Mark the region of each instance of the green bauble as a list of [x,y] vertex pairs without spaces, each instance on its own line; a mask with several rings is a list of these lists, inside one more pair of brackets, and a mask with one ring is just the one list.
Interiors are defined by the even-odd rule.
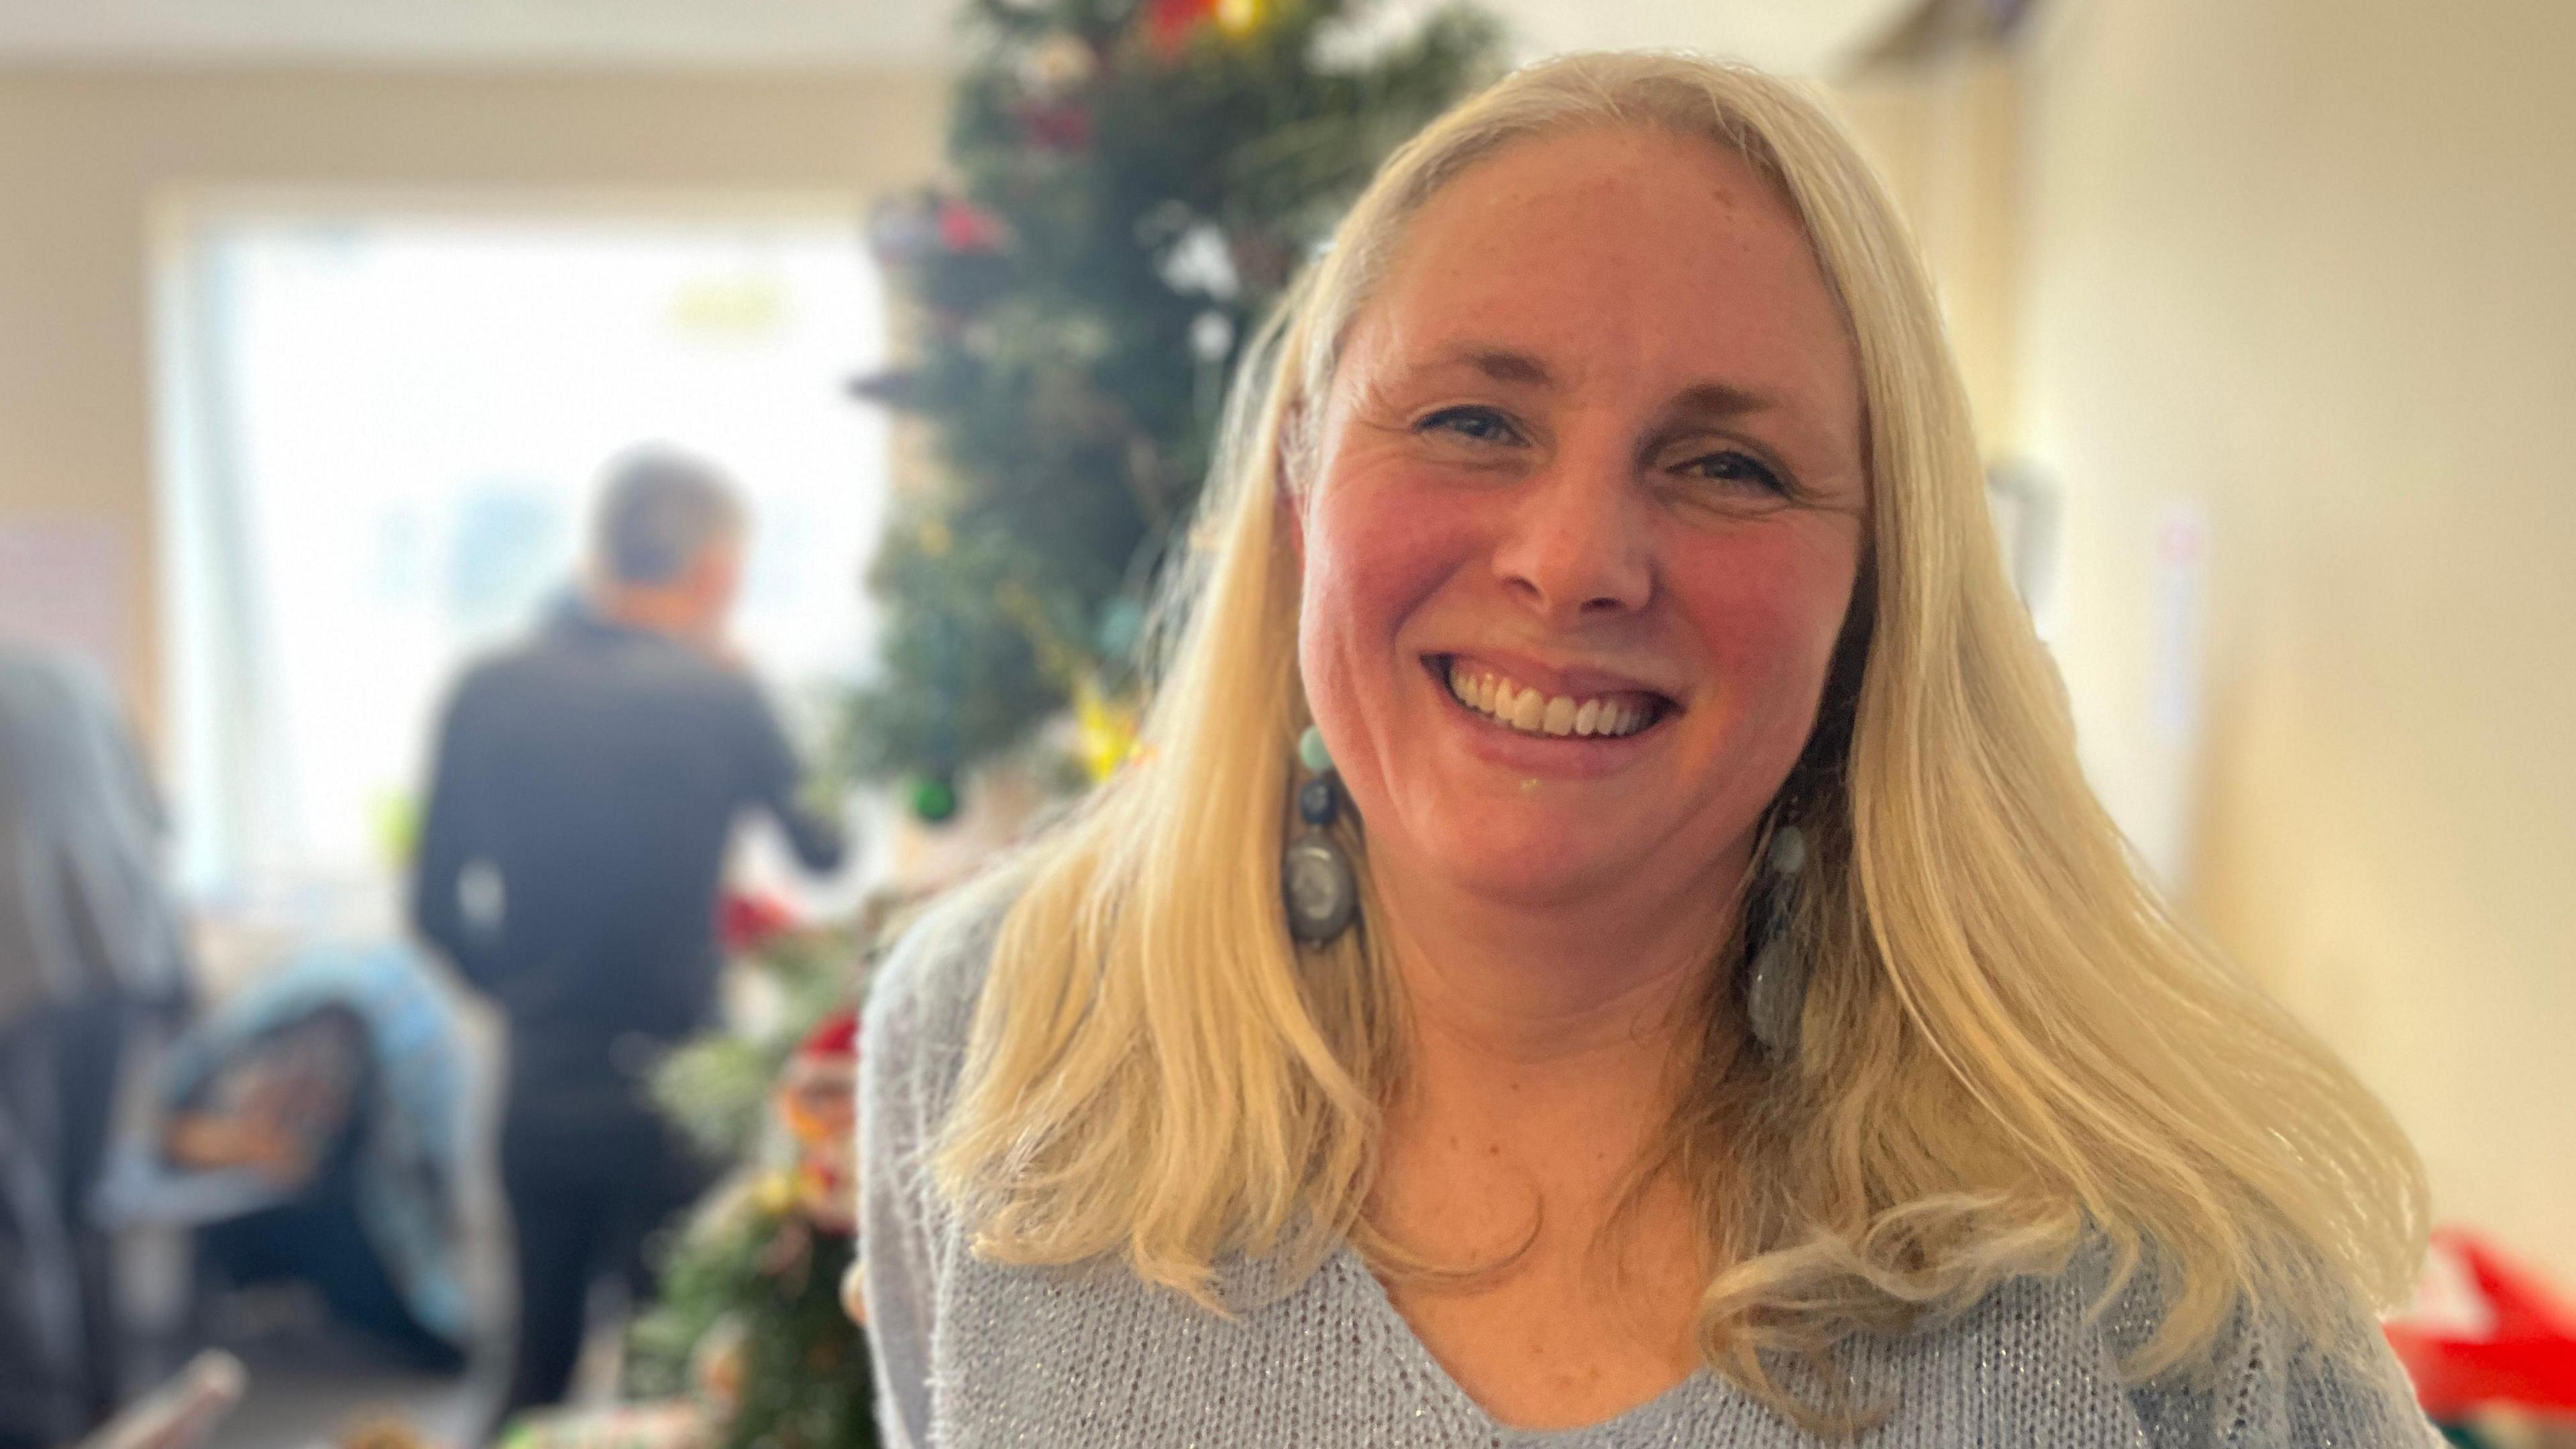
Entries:
[[908,804],[917,819],[930,824],[942,824],[954,817],[959,805],[958,792],[952,779],[943,774],[916,776],[910,786]]

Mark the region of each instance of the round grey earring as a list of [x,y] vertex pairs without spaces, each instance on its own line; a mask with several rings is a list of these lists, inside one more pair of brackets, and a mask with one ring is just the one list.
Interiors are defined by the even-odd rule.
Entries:
[[1358,899],[1356,879],[1347,854],[1328,832],[1340,811],[1339,789],[1328,751],[1318,729],[1309,725],[1299,740],[1298,758],[1315,776],[1301,784],[1296,797],[1299,816],[1308,828],[1284,849],[1281,874],[1283,903],[1291,937],[1303,946],[1323,946],[1349,928],[1356,916]]
[[1766,1053],[1776,1059],[1785,1059],[1796,1047],[1805,993],[1804,964],[1794,949],[1791,939],[1797,878],[1806,863],[1806,844],[1802,828],[1792,823],[1775,830],[1766,861],[1771,880],[1762,894],[1766,915],[1761,942],[1753,956],[1745,980],[1745,1006],[1749,1028]]

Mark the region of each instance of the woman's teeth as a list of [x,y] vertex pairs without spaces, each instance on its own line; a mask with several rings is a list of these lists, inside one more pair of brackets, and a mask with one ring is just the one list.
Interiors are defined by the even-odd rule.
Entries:
[[1655,718],[1655,706],[1645,697],[1606,696],[1586,699],[1546,696],[1533,689],[1524,689],[1511,680],[1453,662],[1446,671],[1449,690],[1460,703],[1496,722],[1516,730],[1534,735],[1619,737],[1635,733]]

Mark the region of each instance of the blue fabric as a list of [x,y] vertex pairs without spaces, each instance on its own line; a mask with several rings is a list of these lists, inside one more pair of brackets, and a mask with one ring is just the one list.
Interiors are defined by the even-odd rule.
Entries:
[[406,945],[379,944],[311,947],[230,998],[175,1043],[159,1083],[163,1100],[174,1107],[189,1100],[240,1052],[280,1028],[327,1008],[347,1009],[363,1024],[369,1049],[368,1097],[354,1104],[361,1132],[356,1161],[356,1206],[363,1227],[422,1326],[459,1342],[469,1333],[471,1317],[456,1262],[455,1188],[464,1145],[465,1068],[457,1024],[422,955]]

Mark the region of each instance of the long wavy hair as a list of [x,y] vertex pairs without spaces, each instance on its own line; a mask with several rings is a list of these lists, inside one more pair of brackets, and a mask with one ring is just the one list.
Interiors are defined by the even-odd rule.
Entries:
[[[2139,1377],[2203,1358],[2241,1308],[2277,1309],[2322,1332],[2403,1293],[2422,1247],[2422,1168],[2384,1110],[2325,1050],[2174,920],[2081,776],[2060,686],[1999,561],[1965,399],[1917,251],[1881,185],[1823,105],[1797,86],[1744,67],[1660,54],[1565,58],[1522,70],[1454,109],[1389,159],[1242,364],[1200,519],[1181,551],[1142,755],[1036,846],[998,940],[935,1170],[990,1260],[1049,1265],[1118,1254],[1142,1277],[1222,1310],[1215,1269],[1229,1254],[1273,1255],[1306,1272],[1341,1244],[1400,1259],[1367,1223],[1382,1105],[1399,1083],[1403,1008],[1382,938],[1362,926],[1323,950],[1297,950],[1283,926],[1278,855],[1291,819],[1291,753],[1307,718],[1296,668],[1300,578],[1277,503],[1316,482],[1317,419],[1347,333],[1425,199],[1501,147],[1585,127],[1645,127],[1710,140],[1747,158],[1795,208],[1846,322],[1861,376],[1872,505],[1865,572],[1813,739],[1784,792],[1811,844],[1792,930],[1810,975],[1794,1053],[1738,1051],[1739,1015],[1713,1011],[1707,1047],[1649,1167],[1686,1183],[1710,1264],[1697,1333],[1711,1367],[1774,1404],[1812,1419],[1772,1364],[1971,1305],[2005,1277],[2062,1270],[2088,1233],[2115,1248],[2106,1298],[2148,1264],[2163,1317],[2127,1364]],[[1741,928],[1709,946],[1721,990],[1745,957]],[[1345,823],[1345,843],[1366,873],[1364,833]]]

